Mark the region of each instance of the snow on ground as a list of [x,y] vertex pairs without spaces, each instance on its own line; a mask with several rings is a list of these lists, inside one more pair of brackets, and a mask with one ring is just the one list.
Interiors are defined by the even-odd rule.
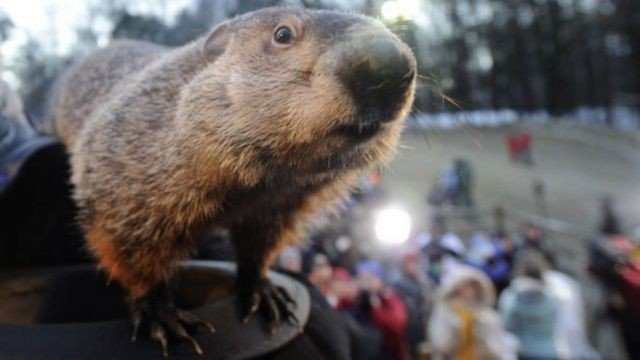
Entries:
[[607,120],[611,119],[613,128],[623,130],[636,129],[640,128],[640,110],[621,106],[613,106],[609,112],[604,108],[580,107],[571,113],[556,117],[551,117],[547,111],[521,112],[509,109],[464,111],[456,112],[426,113],[415,116],[408,121],[408,127],[428,129],[432,128],[447,129],[454,129],[463,126],[486,127],[496,127],[518,123],[537,124],[555,122],[573,125],[588,126],[607,126]]

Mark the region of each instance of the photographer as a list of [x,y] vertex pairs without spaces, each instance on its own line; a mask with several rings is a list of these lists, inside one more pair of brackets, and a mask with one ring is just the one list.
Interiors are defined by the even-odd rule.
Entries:
[[398,360],[408,359],[408,354],[406,342],[407,312],[402,300],[389,288],[383,283],[384,273],[382,266],[374,261],[363,261],[357,267],[358,280],[360,291],[354,314],[359,323],[371,333],[379,333],[382,337],[382,349],[377,349],[379,357],[383,359],[390,358]]

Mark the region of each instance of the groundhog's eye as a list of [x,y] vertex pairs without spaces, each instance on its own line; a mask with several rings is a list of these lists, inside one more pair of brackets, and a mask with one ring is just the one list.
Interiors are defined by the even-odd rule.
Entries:
[[285,26],[281,26],[276,29],[276,30],[274,34],[274,41],[279,44],[289,44],[292,42],[293,38],[293,32],[289,27]]

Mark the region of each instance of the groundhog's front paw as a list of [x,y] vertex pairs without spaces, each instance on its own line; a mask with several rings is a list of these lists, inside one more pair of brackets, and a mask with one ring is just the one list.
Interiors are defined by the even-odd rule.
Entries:
[[275,333],[278,325],[283,321],[288,321],[295,326],[299,326],[299,321],[292,310],[297,305],[284,288],[275,286],[267,279],[263,279],[249,291],[239,291],[238,296],[238,303],[240,315],[244,323],[247,323],[254,314],[259,310],[263,313],[267,320],[270,333]]
[[199,344],[194,338],[189,335],[188,329],[195,330],[198,326],[213,332],[215,331],[214,327],[208,323],[201,320],[190,313],[176,308],[171,302],[160,297],[150,295],[139,300],[133,301],[130,305],[134,330],[133,331],[132,340],[136,341],[140,328],[148,329],[149,337],[154,340],[160,342],[164,356],[168,357],[168,343],[170,339],[176,339],[191,343],[194,349],[198,354],[202,354],[203,352]]

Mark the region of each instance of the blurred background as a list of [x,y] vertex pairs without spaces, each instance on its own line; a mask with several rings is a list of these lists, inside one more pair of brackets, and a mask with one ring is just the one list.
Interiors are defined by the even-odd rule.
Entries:
[[[500,296],[498,310],[504,326],[520,341],[520,347],[512,345],[506,334],[497,334],[505,354],[514,349],[526,358],[611,359],[640,358],[640,260],[640,0],[308,0],[304,1],[252,0],[84,0],[0,0],[0,73],[3,80],[20,95],[30,122],[38,129],[44,121],[48,95],[56,78],[75,59],[115,38],[134,38],[175,46],[194,39],[225,18],[267,6],[287,5],[355,11],[378,18],[410,45],[418,60],[419,75],[416,102],[397,156],[388,166],[363,179],[361,188],[343,208],[343,215],[320,223],[301,247],[287,249],[280,258],[279,267],[308,274],[330,303],[365,327],[368,341],[385,349],[386,358],[414,358],[461,350],[437,346],[442,339],[431,337],[428,323],[463,314],[440,312],[437,293],[455,294],[446,298],[467,297],[459,285],[477,282],[471,302],[479,300],[483,281],[473,274],[451,288],[442,284],[455,267],[472,267],[485,276]],[[544,299],[555,299],[560,305],[550,311],[538,295],[535,310],[518,306],[516,293],[533,291],[516,278],[534,279]],[[537,352],[557,333],[570,334],[554,352]],[[564,311],[574,317],[554,330],[543,325]],[[530,335],[516,324],[536,323],[538,332]],[[532,249],[544,255],[543,261],[526,253]],[[217,251],[203,249],[202,258]],[[395,303],[393,292],[403,299]],[[377,358],[378,352],[361,358]],[[211,235],[223,239],[224,232]]]
[[466,110],[511,109],[521,116],[531,115],[559,117],[579,114],[591,121],[614,126],[637,126],[640,86],[640,35],[638,31],[639,3],[632,0],[355,0],[309,0],[305,1],[273,0],[180,0],[88,1],[41,0],[19,1],[3,0],[0,4],[0,33],[3,77],[20,90],[30,110],[40,115],[44,96],[53,79],[72,59],[117,37],[138,38],[170,45],[181,44],[198,36],[222,19],[257,8],[274,5],[293,5],[314,8],[336,8],[364,13],[383,20],[413,48],[418,58],[423,85],[417,97],[416,109],[421,112],[443,112],[441,92],[454,99]]

